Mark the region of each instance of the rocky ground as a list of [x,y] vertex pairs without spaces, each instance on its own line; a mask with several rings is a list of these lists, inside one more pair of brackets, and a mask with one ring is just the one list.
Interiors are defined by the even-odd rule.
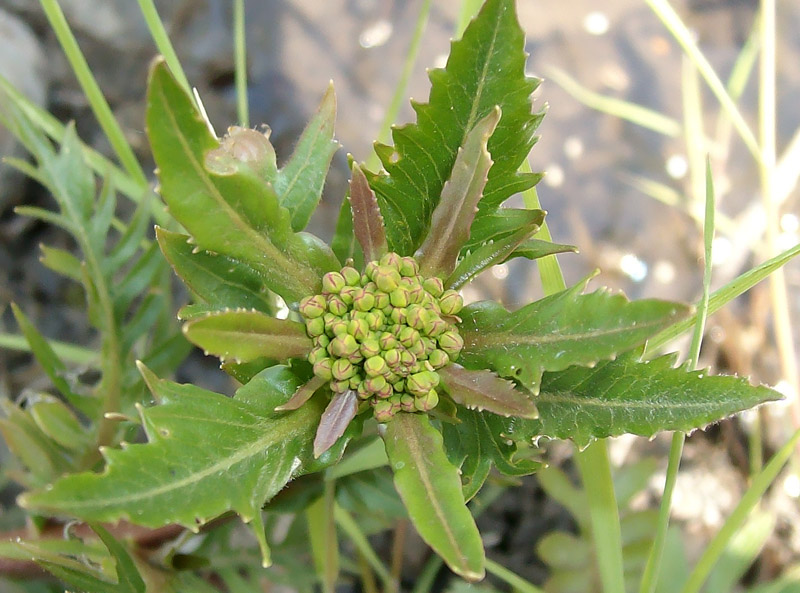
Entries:
[[[680,51],[644,3],[634,0],[574,0],[563,7],[536,0],[519,0],[520,18],[529,35],[530,73],[546,79],[536,94],[537,105],[548,109],[532,159],[534,169],[548,171],[539,191],[555,240],[579,245],[582,254],[561,257],[569,284],[600,267],[603,273],[591,282],[621,288],[631,297],[655,296],[693,302],[701,291],[700,232],[691,215],[698,207],[687,172],[687,149],[682,137],[670,138],[587,108],[556,84],[559,68],[593,91],[640,103],[681,121],[683,66]],[[328,239],[347,179],[346,152],[365,160],[403,65],[420,1],[334,0],[319,2],[265,0],[247,3],[251,121],[269,123],[279,156],[286,156],[331,78],[338,96],[337,137],[344,147],[335,158],[322,207],[313,222],[313,230]],[[19,301],[45,335],[90,344],[93,337],[86,328],[79,293],[37,263],[39,242],[68,246],[68,240],[55,229],[13,215],[12,207],[21,204],[50,205],[40,187],[0,167],[0,323],[14,327],[4,303]],[[148,162],[143,122],[145,76],[155,50],[134,1],[126,0],[60,0],[99,82],[135,149]],[[80,136],[104,152],[109,150],[39,8],[34,0],[0,0],[0,71],[30,98],[65,120],[75,120]],[[747,484],[746,422],[734,421],[691,438],[676,498],[677,517],[686,525],[689,558],[697,556],[697,545],[720,524]],[[229,0],[172,0],[157,3],[192,84],[196,86],[218,131],[235,119]],[[729,146],[712,154],[721,212],[731,220],[717,240],[714,284],[719,287],[759,259],[760,240],[757,170],[735,134]],[[537,539],[555,526],[570,528],[571,520],[531,478],[496,501],[481,519],[493,556],[538,583],[545,572],[532,553]],[[780,379],[767,316],[765,288],[757,288],[750,296],[710,320],[702,362],[715,370],[753,375],[755,380],[773,383]],[[713,65],[726,74],[751,29],[756,3],[744,0],[693,0],[677,4]],[[787,145],[800,121],[797,97],[800,90],[800,7],[787,2],[779,5],[779,146]],[[778,519],[766,556],[750,576],[773,574],[799,555],[796,491],[791,482],[767,498]],[[422,101],[429,87],[423,67],[443,64],[460,2],[435,2],[408,94]],[[533,265],[495,268],[468,297],[502,298],[511,306],[541,295]],[[0,392],[14,398],[24,387],[47,384],[27,355],[0,351]],[[658,469],[638,504],[654,501],[665,463],[666,439],[648,443],[625,439],[613,445],[615,461],[626,464],[649,454],[658,457]],[[195,355],[183,372],[188,377],[224,390],[224,380],[213,364]],[[673,208],[646,196],[630,181],[640,176],[673,188],[680,204]],[[783,241],[787,247],[798,242],[797,192],[786,197]],[[800,267],[795,263],[787,268],[795,319],[800,319]],[[779,443],[784,425],[780,411],[767,414],[767,450]],[[746,119],[755,123],[756,86],[752,80],[741,99]],[[703,93],[709,134],[717,128],[718,109],[710,93]],[[16,148],[0,128],[0,152],[11,155]],[[412,118],[410,107],[404,106],[399,121]],[[555,462],[565,457],[558,447],[551,454]]]

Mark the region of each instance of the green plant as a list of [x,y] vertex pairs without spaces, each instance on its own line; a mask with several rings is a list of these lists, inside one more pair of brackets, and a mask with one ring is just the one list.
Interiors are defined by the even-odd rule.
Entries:
[[[263,566],[276,565],[270,577],[308,590],[317,580],[331,592],[342,568],[361,573],[366,584],[374,571],[390,591],[396,585],[365,537],[406,514],[422,537],[456,574],[479,581],[488,570],[519,589],[537,589],[486,558],[468,502],[478,496],[492,469],[509,476],[529,475],[542,468],[535,442],[542,437],[576,442],[589,506],[584,526],[597,545],[599,578],[608,592],[624,590],[616,501],[601,438],[628,433],[650,436],[661,430],[687,431],[780,396],[735,377],[710,377],[677,363],[674,354],[642,360],[644,343],[676,328],[701,327],[711,299],[695,314],[685,305],[649,299],[634,302],[606,290],[584,293],[587,280],[566,289],[552,255],[572,248],[552,244],[532,189],[540,177],[525,170],[541,114],[532,113],[531,95],[538,82],[525,76],[524,39],[511,0],[489,0],[452,48],[447,67],[432,72],[430,102],[414,105],[418,122],[393,129],[392,145],[376,144],[381,169],[351,162],[352,180],[332,248],[304,230],[318,202],[334,150],[335,95],[329,88],[286,164],[279,169],[268,135],[236,126],[217,139],[174,61],[154,61],[148,87],[147,133],[158,170],[160,193],[172,218],[161,215],[156,244],[145,240],[148,199],[104,264],[106,237],[114,215],[113,185],[107,184],[95,201],[92,167],[147,193],[131,166],[126,174],[84,149],[67,129],[56,155],[44,133],[59,136],[60,129],[7,88],[10,100],[3,122],[25,142],[40,168],[15,163],[51,189],[63,213],[36,213],[66,227],[78,237],[86,264],[63,252],[46,252],[46,263],[84,284],[91,319],[104,333],[100,384],[88,399],[74,395],[53,348],[18,314],[29,345],[69,404],[85,415],[93,439],[81,439],[83,427],[59,399],[10,408],[2,430],[23,468],[21,505],[35,517],[72,517],[88,521],[104,545],[45,539],[5,543],[0,555],[32,557],[59,578],[85,591],[215,590],[197,575],[210,571],[231,590],[245,590],[258,574],[253,553],[237,549],[227,517],[234,512],[252,526]],[[149,297],[166,260],[190,290],[193,302],[180,309],[184,337],[222,360],[222,368],[241,384],[232,397],[165,379],[186,351],[184,342],[158,323],[171,308],[165,294]],[[464,304],[456,291],[484,270],[517,256],[539,261],[549,296],[511,312],[495,301]],[[152,528],[175,526],[206,534],[190,554],[175,544],[161,563],[140,560],[98,523],[122,520]],[[778,267],[790,254],[759,269],[723,293],[719,302]],[[339,555],[337,526],[356,547],[358,568]],[[278,539],[276,525],[282,512],[304,517]],[[527,192],[528,209],[506,208],[503,203],[517,192]],[[112,276],[144,244],[143,254],[117,283]],[[306,575],[299,556],[310,547],[317,575]],[[125,444],[142,428],[148,443]],[[143,407],[145,384],[157,404]],[[154,19],[152,4],[141,0],[144,15]],[[133,302],[140,303],[136,315],[126,315]]]

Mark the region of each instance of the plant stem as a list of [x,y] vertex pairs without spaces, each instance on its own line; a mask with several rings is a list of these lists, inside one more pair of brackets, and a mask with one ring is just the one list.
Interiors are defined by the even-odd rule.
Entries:
[[[643,575],[640,587],[640,593],[654,593],[657,584],[669,522],[672,497],[677,478],[686,434],[677,431],[672,437],[665,483],[660,506],[656,534]],[[713,265],[712,250],[715,226],[715,197],[710,165],[710,161],[706,158],[705,179],[704,257],[704,269],[702,295],[698,310],[689,353],[689,363],[692,369],[697,368],[704,330],[708,312]]]
[[[501,565],[487,558],[485,565],[488,572],[502,580],[519,593],[544,593],[544,591]],[[623,591],[622,588],[617,591]]]
[[337,504],[334,507],[334,516],[336,523],[349,538],[358,551],[363,555],[366,560],[384,584],[387,589],[391,588],[393,584],[392,576],[389,571],[383,564],[356,522],[349,513]]
[[171,72],[185,92],[190,96],[194,97],[192,90],[180,61],[177,56],[168,34],[154,4],[153,0],[138,0],[139,6],[149,30],[158,50],[164,58]]
[[142,186],[146,186],[148,182],[145,174],[101,90],[89,67],[67,22],[61,9],[56,0],[40,0],[41,5],[56,36],[91,106],[93,112],[123,167],[136,183]]
[[403,564],[403,554],[408,526],[408,521],[401,519],[396,524],[393,540],[392,547],[391,565],[390,566],[393,583],[393,587],[392,592],[396,592],[400,590],[400,581]]
[[249,127],[249,113],[248,104],[247,81],[246,40],[245,13],[245,7],[244,0],[235,0],[233,9],[234,44],[235,66],[235,82],[237,102],[237,114],[240,126],[245,127]]

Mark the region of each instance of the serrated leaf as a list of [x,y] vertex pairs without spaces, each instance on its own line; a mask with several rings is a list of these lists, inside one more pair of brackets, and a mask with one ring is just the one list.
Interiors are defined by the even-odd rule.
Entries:
[[443,559],[452,570],[467,580],[481,580],[485,573],[485,556],[481,538],[471,514],[465,505],[457,468],[448,460],[444,452],[442,435],[430,423],[426,415],[406,413],[399,413],[387,424],[384,438],[387,453],[394,476],[395,485],[419,534]]
[[[367,175],[376,193],[387,225],[389,248],[403,254],[413,253],[423,240],[430,218],[468,132],[498,105],[504,113],[488,146],[493,161],[476,219],[497,209],[509,196],[534,185],[540,176],[519,174],[517,170],[535,142],[534,132],[542,116],[531,114],[531,94],[538,83],[525,75],[524,35],[518,23],[513,0],[489,0],[458,41],[453,42],[446,68],[431,71],[431,92],[428,104],[411,103],[417,115],[417,123],[394,128],[392,132],[394,147],[376,146],[385,173]],[[481,244],[487,239],[479,236],[476,243]]]
[[630,302],[621,294],[613,294],[605,288],[588,294],[581,294],[583,282],[573,287],[530,304],[512,313],[495,302],[479,302],[464,308],[461,313],[463,321],[459,327],[465,343],[461,361],[468,368],[490,368],[505,377],[513,377],[536,394],[543,371],[561,371],[572,365],[591,365],[642,344],[648,338],[689,314],[689,307],[676,303],[649,299]]
[[515,440],[515,426],[520,420],[516,418],[506,418],[491,413],[481,412],[460,408],[458,412],[458,424],[443,424],[443,433],[448,457],[460,470],[465,498],[471,498],[478,492],[494,464],[501,473],[511,476],[521,476],[535,473],[544,466],[537,460],[521,454],[524,444]]
[[268,290],[263,280],[256,270],[247,264],[233,258],[196,249],[190,242],[189,237],[156,227],[156,236],[162,251],[175,272],[197,297],[208,303],[213,303],[216,308],[251,308],[270,314],[274,313],[274,307]]
[[454,270],[459,253],[469,237],[472,223],[487,180],[487,175],[492,163],[491,157],[487,150],[487,144],[496,127],[501,115],[500,109],[497,107],[476,123],[473,129],[469,131],[459,149],[448,180],[443,187],[441,195],[431,216],[430,226],[421,245],[415,255],[423,275],[445,278]]
[[464,255],[445,282],[446,288],[458,289],[470,281],[478,274],[493,265],[502,263],[515,256],[520,245],[533,234],[537,232],[544,219],[544,211],[538,210],[533,210],[538,216],[505,237],[487,243]]
[[193,318],[184,325],[184,333],[189,340],[207,352],[215,355],[224,360],[234,360],[240,362],[247,362],[260,357],[266,357],[278,360],[286,360],[290,358],[305,358],[313,347],[312,343],[301,323],[276,318],[254,310],[230,310],[207,314],[202,317]]
[[374,192],[370,187],[364,173],[358,165],[354,164],[352,168],[352,178],[350,184],[350,201],[352,212],[353,226],[352,230],[362,249],[366,261],[378,260],[388,249],[383,218]]
[[181,385],[149,376],[148,382],[161,404],[140,411],[149,443],[127,445],[124,449],[103,449],[106,467],[102,474],[86,473],[65,476],[50,488],[22,495],[19,502],[27,508],[54,514],[64,514],[88,520],[111,521],[123,519],[151,528],[176,522],[192,529],[231,509],[249,522],[265,502],[275,494],[311,460],[311,443],[324,403],[314,399],[297,411],[275,414],[274,407],[289,398],[285,391],[273,383],[271,374],[265,371],[247,384],[251,392],[258,391],[259,397],[231,398],[190,385]]
[[299,231],[306,227],[321,197],[323,187],[333,155],[340,146],[334,139],[334,128],[336,113],[336,101],[332,82],[325,93],[317,112],[309,121],[299,139],[292,155],[283,168],[279,170],[274,183],[275,189],[281,204],[291,212],[291,223],[294,230]]
[[258,176],[243,160],[220,162],[217,158],[207,159],[209,153],[219,147],[219,142],[212,135],[189,97],[172,77],[163,61],[157,61],[151,70],[148,94],[147,129],[154,157],[158,167],[162,195],[172,214],[190,233],[201,248],[241,260],[258,269],[270,287],[290,303],[320,291],[322,274],[339,266],[335,256],[319,242],[292,232],[289,212],[279,204],[277,195],[271,184]]
[[358,406],[358,398],[355,391],[347,390],[340,393],[336,393],[331,400],[322,415],[314,441],[314,457],[318,458],[332,446],[343,434],[356,415]]
[[513,382],[501,378],[487,370],[469,370],[457,364],[452,363],[438,370],[443,385],[452,399],[457,403],[469,409],[485,410],[492,413],[504,416],[516,416],[526,418],[537,418],[537,413],[535,404],[529,395],[518,390]]
[[782,399],[778,392],[763,386],[753,387],[743,378],[727,376],[707,376],[701,371],[689,372],[683,366],[674,368],[676,355],[668,355],[646,362],[639,362],[634,354],[629,354],[612,361],[602,362],[593,368],[573,367],[557,373],[545,373],[537,400],[540,416],[538,420],[529,421],[539,434],[560,439],[572,439],[580,447],[586,446],[594,439],[629,433],[649,437],[660,431],[690,431],[765,402]]

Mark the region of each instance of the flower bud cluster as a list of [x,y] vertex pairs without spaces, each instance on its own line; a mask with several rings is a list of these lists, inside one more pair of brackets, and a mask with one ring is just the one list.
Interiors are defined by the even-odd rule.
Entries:
[[398,412],[430,411],[438,404],[439,369],[457,359],[464,343],[452,321],[463,305],[462,297],[454,290],[444,290],[441,278],[423,278],[414,258],[388,253],[378,261],[368,262],[363,273],[350,266],[323,276],[323,293],[302,299],[299,310],[315,346],[307,358],[313,365],[315,375],[329,381],[330,387],[336,393],[353,390],[364,403],[372,406],[375,418],[380,422],[388,421]]

